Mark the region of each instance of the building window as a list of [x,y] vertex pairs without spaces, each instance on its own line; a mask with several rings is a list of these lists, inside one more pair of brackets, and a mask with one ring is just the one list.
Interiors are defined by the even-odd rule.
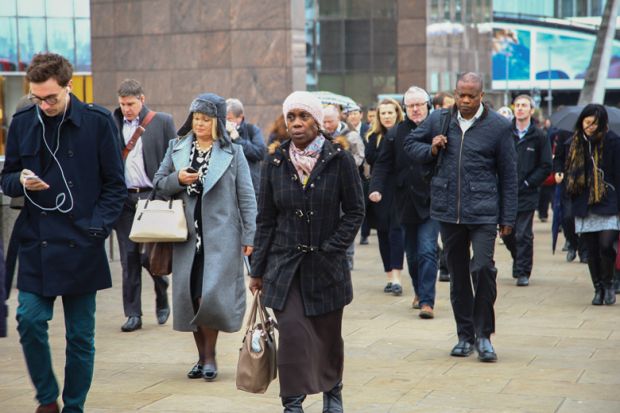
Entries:
[[60,54],[67,58],[74,66],[77,71],[91,71],[90,32],[90,9],[89,0],[3,0],[0,9],[0,72],[21,72],[25,71],[34,54],[41,52],[48,51]]

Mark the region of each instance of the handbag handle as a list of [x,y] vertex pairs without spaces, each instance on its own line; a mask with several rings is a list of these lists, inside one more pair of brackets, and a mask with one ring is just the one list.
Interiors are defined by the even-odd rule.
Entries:
[[256,290],[253,294],[254,297],[252,305],[250,314],[246,327],[246,333],[255,327],[257,315],[258,312],[258,317],[263,327],[263,330],[272,342],[273,338],[269,330],[269,326],[277,327],[276,323],[267,312],[260,299],[261,292]]

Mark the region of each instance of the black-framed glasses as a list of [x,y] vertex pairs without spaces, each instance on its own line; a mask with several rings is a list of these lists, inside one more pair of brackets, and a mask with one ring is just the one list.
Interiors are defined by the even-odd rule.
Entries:
[[28,99],[34,104],[39,105],[43,103],[44,102],[51,106],[57,104],[60,100],[59,96],[62,92],[62,91],[54,95],[50,95],[45,97],[40,97],[35,95],[30,92],[28,96]]

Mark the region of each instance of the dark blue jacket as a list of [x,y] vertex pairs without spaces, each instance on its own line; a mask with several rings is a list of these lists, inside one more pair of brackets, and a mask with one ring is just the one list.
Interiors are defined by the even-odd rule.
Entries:
[[[480,118],[463,134],[457,118],[457,112],[454,108],[450,113],[451,118],[447,133],[448,144],[440,153],[440,163],[437,174],[431,179],[431,217],[442,222],[462,224],[496,224],[514,226],[517,210],[517,168],[515,148],[511,138],[511,123],[495,112],[485,107]],[[409,135],[405,142],[405,150],[416,162],[433,163],[436,159],[431,152],[431,140],[441,132],[442,111],[434,111],[431,116]]]
[[538,208],[539,192],[539,188],[552,170],[552,165],[551,146],[546,135],[531,122],[529,127],[524,137],[520,139],[516,129],[514,119],[512,124],[513,128],[512,134],[517,154],[518,192],[518,212],[533,211]]
[[1,183],[4,193],[11,197],[23,195],[24,190],[18,179],[22,168],[30,169],[51,187],[47,191],[27,192],[31,198],[41,206],[50,207],[55,206],[59,193],[65,193],[65,198],[61,205],[64,210],[71,207],[71,198],[67,194],[67,186],[71,192],[74,207],[68,212],[43,211],[26,198],[25,205],[20,214],[23,220],[19,235],[19,254],[18,289],[46,296],[91,293],[111,286],[111,276],[103,243],[120,213],[127,194],[116,128],[109,111],[99,106],[83,103],[71,94],[71,102],[60,129],[59,144],[56,157],[63,170],[54,162],[47,162],[47,167],[42,171],[41,154],[47,150],[42,141],[43,128],[37,113],[38,108],[34,105],[15,114],[9,130],[4,169],[2,173]]
[[429,169],[419,162],[414,162],[406,152],[403,145],[408,134],[418,126],[407,117],[395,127],[391,128],[384,139],[382,148],[374,165],[369,192],[377,191],[383,194],[389,179],[393,179],[395,184],[395,191],[394,198],[396,210],[401,224],[417,224],[422,222],[430,216],[430,182]]
[[262,161],[266,156],[267,150],[260,128],[258,126],[243,121],[238,127],[239,138],[233,141],[233,143],[239,144],[243,149],[250,171],[255,193],[258,195],[260,181],[260,177]]
[[[601,215],[607,215],[618,214],[620,211],[620,137],[613,132],[609,131],[604,139],[603,146],[603,152],[601,168],[604,174],[604,180],[607,186],[607,192],[602,201],[594,205],[588,206],[589,189],[587,189],[580,194],[572,196],[572,211],[574,216],[579,217],[585,217],[589,212]],[[586,145],[584,164],[586,168],[586,177],[590,175],[593,164],[590,158],[590,154],[588,145]],[[586,187],[589,188],[590,183],[586,181]]]

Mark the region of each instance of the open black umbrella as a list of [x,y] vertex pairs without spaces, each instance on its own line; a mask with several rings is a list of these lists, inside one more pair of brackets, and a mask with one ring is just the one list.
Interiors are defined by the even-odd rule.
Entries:
[[[568,131],[574,131],[576,122],[585,105],[579,105],[575,106],[568,106],[554,113],[550,118],[552,126],[556,128]],[[605,106],[608,115],[609,123],[609,128],[615,133],[620,135],[620,109],[609,106]]]
[[563,188],[562,184],[558,184],[555,188],[554,197],[552,203],[552,207],[553,217],[551,230],[552,238],[552,253],[555,254],[558,236],[561,228],[563,219],[563,215],[562,196]]

